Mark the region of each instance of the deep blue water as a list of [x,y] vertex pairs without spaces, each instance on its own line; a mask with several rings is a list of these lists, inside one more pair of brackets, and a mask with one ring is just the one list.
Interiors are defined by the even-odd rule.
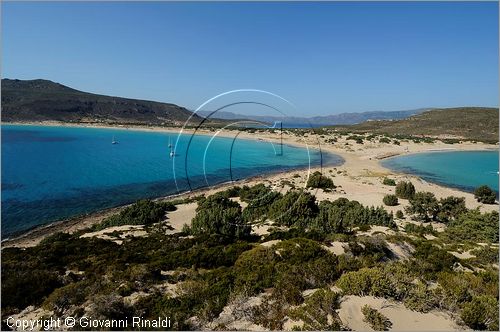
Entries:
[[487,185],[496,191],[498,197],[499,185],[499,179],[498,175],[499,165],[499,155],[498,151],[455,151],[451,152],[437,152],[413,154],[387,159],[382,161],[382,165],[396,171],[407,173],[415,174],[428,181],[452,187],[471,192],[480,185]]
[[[258,175],[323,164],[339,164],[344,161],[338,156],[322,154],[315,150],[308,150],[284,145],[283,154],[279,156],[280,147],[267,142],[226,138],[203,136],[182,135],[176,143],[178,134],[88,128],[3,125],[2,132],[2,236],[29,229],[41,224],[132,202],[138,199],[173,194],[193,189]],[[169,157],[169,140],[175,146],[176,154],[174,158]],[[111,144],[113,136],[120,144]]]

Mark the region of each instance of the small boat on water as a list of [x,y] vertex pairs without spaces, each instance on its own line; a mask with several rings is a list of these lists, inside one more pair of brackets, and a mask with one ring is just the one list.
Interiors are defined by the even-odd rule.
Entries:
[[113,136],[111,144],[118,144],[119,142],[115,140],[115,137]]

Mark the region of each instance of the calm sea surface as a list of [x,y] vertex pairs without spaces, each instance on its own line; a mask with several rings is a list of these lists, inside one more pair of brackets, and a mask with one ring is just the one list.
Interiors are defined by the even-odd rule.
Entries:
[[[123,130],[65,127],[27,126],[3,125],[2,130],[2,235],[6,236],[41,224],[132,202],[138,199],[172,194],[229,181],[265,174],[312,166],[341,164],[343,160],[339,156],[322,154],[314,150],[308,150],[284,145],[282,156],[279,145],[259,141],[203,136],[183,135],[178,138],[177,134]],[[170,157],[169,141],[175,149],[175,158]],[[111,144],[113,137],[120,144]]]
[[428,181],[472,192],[477,187],[481,185],[487,185],[496,191],[498,196],[499,186],[499,179],[498,175],[499,167],[499,155],[498,151],[455,151],[451,152],[437,152],[413,154],[392,158],[382,161],[382,165],[396,171],[407,173],[415,174]]

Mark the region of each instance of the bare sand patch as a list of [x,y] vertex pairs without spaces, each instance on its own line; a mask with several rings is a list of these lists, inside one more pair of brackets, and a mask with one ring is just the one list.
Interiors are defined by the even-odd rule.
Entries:
[[348,245],[348,243],[336,241],[332,242],[327,246],[325,245],[321,246],[328,251],[338,256],[339,255],[345,254],[346,250],[345,250]]
[[259,245],[266,247],[270,247],[282,241],[280,240],[273,240],[265,242],[264,242]]
[[252,225],[252,232],[257,235],[262,236],[270,234],[269,229],[273,227],[272,226],[268,224],[254,224],[256,225]]
[[260,295],[250,297],[238,296],[234,298],[227,304],[219,315],[214,321],[210,322],[207,328],[212,330],[217,329],[221,329],[235,331],[239,331],[243,330],[250,331],[262,331],[266,329],[263,326],[257,325],[251,321],[251,311],[253,307],[259,306],[262,302],[263,297],[265,293],[258,294]]
[[452,251],[447,251],[451,254],[456,257],[460,259],[464,259],[475,258],[476,256],[470,253],[470,249],[469,251],[465,251],[461,253],[460,252]]
[[375,234],[376,233],[382,233],[388,235],[392,235],[396,234],[395,231],[390,228],[385,226],[371,225],[370,230],[363,232],[359,232],[356,234],[361,236],[363,235],[367,236],[371,236]]
[[[87,238],[94,237],[106,240],[112,241],[118,244],[122,244],[124,239],[128,237],[142,237],[147,235],[147,231],[145,230],[143,225],[124,225],[122,226],[115,226],[109,227],[99,231],[91,232],[86,233],[80,236],[80,238]],[[116,237],[114,234],[111,233],[116,233]]]
[[368,324],[363,321],[364,317],[360,309],[365,305],[369,305],[387,317],[393,323],[391,330],[402,331],[441,331],[462,330],[447,313],[436,311],[425,313],[418,312],[407,309],[403,304],[381,298],[377,298],[370,296],[344,296],[342,300],[340,309],[338,313],[343,323],[354,331],[369,331],[373,330]]
[[167,220],[169,224],[173,229],[170,230],[166,233],[171,234],[181,232],[185,224],[190,225],[192,220],[196,214],[196,209],[198,205],[196,201],[191,203],[176,205],[177,209],[174,211],[168,212],[167,216]]
[[231,197],[230,200],[231,200],[238,203],[243,209],[247,207],[248,205],[248,203],[244,201],[242,201],[240,197]]
[[394,243],[388,242],[387,245],[388,247],[394,255],[396,259],[401,260],[406,260],[410,258],[415,249],[412,246],[405,242],[401,243]]

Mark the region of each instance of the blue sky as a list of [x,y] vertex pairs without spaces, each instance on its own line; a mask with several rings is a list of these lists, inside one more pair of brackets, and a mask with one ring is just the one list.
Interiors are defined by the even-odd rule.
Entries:
[[498,3],[428,2],[342,3],[105,3],[8,3],[2,2],[2,77],[24,79],[45,78],[85,91],[111,95],[171,102],[193,109],[213,96],[232,89],[249,88],[266,90],[280,95],[294,103],[301,115],[313,115],[352,112],[474,105],[481,106],[498,106]]

